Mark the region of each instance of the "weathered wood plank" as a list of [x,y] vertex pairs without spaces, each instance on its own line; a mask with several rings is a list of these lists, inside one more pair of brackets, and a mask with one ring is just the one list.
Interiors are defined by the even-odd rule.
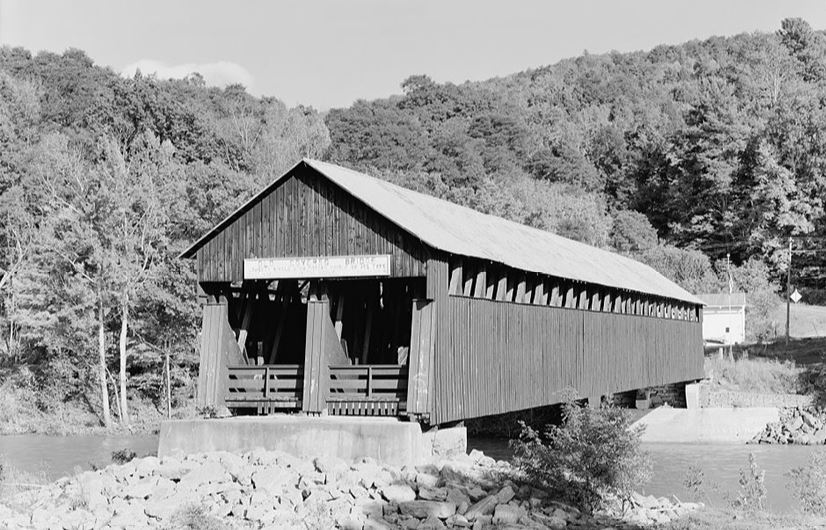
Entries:
[[447,318],[440,318],[438,322],[447,321],[444,349],[437,352],[435,373],[440,377],[433,403],[432,422],[439,423],[524,409],[561,401],[566,388],[573,387],[582,395],[599,395],[703,377],[701,323],[676,319],[658,319],[630,314],[582,311],[550,306],[511,304],[476,298],[446,297]]
[[425,276],[426,251],[422,243],[409,235],[330,182],[310,168],[299,168],[219,233],[196,253],[200,282],[239,281],[243,279],[243,259],[251,257],[315,256],[330,255],[391,254],[391,277]]

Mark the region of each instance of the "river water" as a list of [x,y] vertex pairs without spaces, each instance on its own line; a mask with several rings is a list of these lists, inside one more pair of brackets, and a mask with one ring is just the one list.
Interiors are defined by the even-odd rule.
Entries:
[[[699,501],[722,507],[726,506],[730,497],[737,495],[739,471],[748,467],[748,455],[754,452],[759,468],[764,469],[769,508],[777,513],[798,510],[798,504],[789,486],[788,472],[793,468],[808,465],[812,452],[826,449],[822,447],[767,445],[703,444],[644,444],[644,449],[650,453],[653,466],[651,481],[636,488],[640,492],[660,496],[675,496],[684,501]],[[80,436],[12,435],[0,437],[0,462],[43,479],[53,479],[72,474],[77,468],[84,469],[110,464],[112,451],[130,449],[140,456],[157,453],[157,435],[123,436]],[[478,449],[497,459],[508,459],[511,454],[506,440],[495,438],[472,438],[468,440],[469,449]],[[699,466],[704,475],[704,488],[707,494],[697,498],[682,485],[692,465]]]
[[[758,468],[765,470],[765,481],[768,509],[778,513],[796,511],[800,508],[789,482],[788,474],[791,469],[808,465],[813,452],[826,450],[823,446],[756,445],[734,444],[699,444],[647,443],[642,446],[651,456],[652,470],[650,482],[634,488],[641,493],[670,497],[674,496],[683,501],[697,501],[719,507],[726,507],[738,493],[740,469],[749,469],[749,453],[754,453]],[[512,453],[506,440],[499,438],[472,438],[468,440],[469,449],[479,449],[489,456],[499,459],[509,459]],[[699,497],[685,488],[684,483],[692,466],[698,466],[703,474],[703,486]]]

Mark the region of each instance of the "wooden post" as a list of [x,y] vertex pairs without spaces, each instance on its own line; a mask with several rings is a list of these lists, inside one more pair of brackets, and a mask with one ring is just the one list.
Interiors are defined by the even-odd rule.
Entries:
[[227,369],[227,364],[242,364],[244,360],[236,342],[236,338],[228,320],[228,310],[226,302],[216,304],[208,304],[203,307],[203,324],[201,333],[200,354],[200,361],[196,404],[200,407],[214,407],[220,410],[225,407],[224,394],[228,376]]
[[448,292],[455,295],[460,293],[462,282],[462,277],[463,273],[461,260],[458,260],[451,268]]
[[364,340],[362,346],[361,364],[367,364],[368,359],[372,329],[372,325],[375,302],[372,298],[368,298],[367,303],[367,312],[365,322]]
[[246,363],[249,364],[249,360],[246,348],[246,339],[247,341],[249,327],[252,319],[253,309],[253,295],[247,292],[245,300],[243,317],[237,340],[239,349]]
[[526,286],[526,279],[524,274],[521,274],[517,282],[515,302],[520,303],[524,303],[527,291]]
[[485,298],[486,296],[488,287],[487,282],[487,277],[485,265],[481,265],[478,270],[476,275],[473,296],[479,298]]
[[411,335],[408,378],[407,413],[413,415],[429,413],[432,399],[431,392],[431,383],[435,360],[434,354],[435,350],[436,304],[431,300],[415,299],[412,303]]
[[275,364],[278,348],[285,328],[289,306],[288,302],[280,303],[280,313],[273,341],[267,362],[270,364]]
[[327,301],[309,300],[307,306],[307,318],[305,346],[304,375],[304,380],[302,400],[302,411],[315,414],[323,413],[327,406],[326,402],[329,386],[329,366],[332,358],[339,358],[343,356],[340,343],[335,338],[335,331],[329,313],[329,307]]
[[336,308],[336,316],[335,320],[334,325],[338,338],[341,339],[343,328],[343,313],[344,311],[345,297],[343,293],[338,296]]
[[591,301],[589,309],[596,311],[600,311],[600,295],[599,290],[595,290],[591,297]]
[[471,267],[467,263],[463,269],[463,280],[462,294],[469,297],[473,295],[473,284],[475,275],[472,274]]
[[507,273],[504,269],[500,271],[501,276],[499,278],[496,290],[496,300],[500,301],[504,301],[508,299],[508,280]]
[[588,294],[587,289],[585,285],[582,285],[579,293],[578,302],[579,300],[578,309],[588,309]]
[[544,281],[540,277],[536,282],[534,289],[533,298],[532,302],[536,305],[547,305],[547,297],[544,288]]
[[495,295],[496,287],[496,283],[495,278],[493,274],[488,274],[486,269],[485,271],[485,281],[486,285],[485,290],[485,298],[489,300],[493,300]]

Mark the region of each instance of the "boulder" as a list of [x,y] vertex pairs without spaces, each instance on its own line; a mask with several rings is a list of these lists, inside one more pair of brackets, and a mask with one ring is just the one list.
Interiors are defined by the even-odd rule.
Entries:
[[478,486],[474,486],[466,490],[466,491],[471,500],[475,502],[480,500],[487,496],[487,494],[485,490]]
[[445,498],[448,502],[452,502],[458,506],[464,502],[470,503],[470,499],[468,495],[458,488],[449,488]]
[[155,492],[157,484],[157,479],[152,477],[145,477],[134,483],[129,485],[121,491],[121,496],[126,498],[144,500]]
[[381,489],[381,493],[388,502],[399,504],[399,503],[412,501],[416,499],[416,493],[411,487],[405,484],[392,484]]
[[194,489],[203,484],[224,482],[230,479],[229,475],[221,464],[217,462],[207,462],[196,467],[184,475],[181,479],[179,484],[179,488],[184,489]]
[[366,500],[357,504],[356,508],[360,513],[369,518],[380,519],[385,515],[384,508],[387,504],[385,501]]
[[417,530],[441,530],[446,528],[445,524],[437,517],[431,515],[429,516],[417,526]]
[[342,530],[362,530],[364,526],[363,520],[353,515],[350,515],[337,519],[338,527]]
[[150,456],[139,459],[136,459],[135,472],[139,477],[146,477],[153,474],[157,470],[160,465],[160,460],[154,456]]
[[355,499],[359,499],[359,498],[368,496],[368,490],[361,486],[351,486],[348,491],[351,496]]
[[404,516],[397,521],[399,528],[412,530],[419,528],[420,522],[418,518],[408,516]]
[[254,471],[251,477],[252,484],[256,490],[264,490],[276,495],[280,494],[284,489],[293,488],[298,484],[298,474],[292,470],[283,468],[279,466],[268,466],[261,469]]
[[318,457],[313,459],[313,464],[317,472],[326,474],[335,473],[340,473],[347,470],[348,467],[343,460],[333,457]]
[[521,508],[508,504],[500,504],[495,507],[494,514],[492,520],[493,523],[499,525],[509,525],[518,523],[524,512]]
[[419,488],[426,487],[432,488],[437,486],[440,480],[439,476],[435,476],[427,473],[421,473],[421,472],[416,475],[416,483]]
[[457,513],[452,516],[447,518],[445,522],[447,526],[451,527],[468,528],[472,526],[471,522],[467,520],[467,518],[462,515]]
[[513,499],[515,495],[514,489],[510,486],[505,486],[498,492],[496,496],[499,503],[506,503]]
[[77,476],[77,481],[82,493],[82,495],[87,507],[95,513],[105,508],[108,504],[106,482],[98,472],[88,471]]
[[556,516],[552,516],[544,520],[544,524],[549,528],[554,529],[561,529],[566,528],[567,524],[566,519]]
[[367,518],[364,522],[363,526],[364,530],[393,530],[394,526],[387,521],[381,518]]
[[822,425],[820,421],[812,414],[806,411],[801,411],[801,417],[804,424],[813,429],[819,429]]
[[446,499],[447,495],[447,488],[440,488],[420,487],[418,495],[420,499],[429,500],[437,500],[442,501]]
[[415,517],[422,519],[432,516],[441,519],[445,519],[456,513],[456,505],[451,503],[445,502],[423,500],[407,501],[399,503],[399,507],[401,514]]
[[481,516],[485,516],[493,513],[496,506],[499,503],[496,495],[490,495],[470,506],[464,515],[470,522],[476,520]]

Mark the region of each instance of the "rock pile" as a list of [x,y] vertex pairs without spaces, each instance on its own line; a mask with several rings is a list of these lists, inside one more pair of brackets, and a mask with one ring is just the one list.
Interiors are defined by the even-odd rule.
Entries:
[[66,478],[39,489],[4,498],[0,508],[0,519],[10,528],[166,528],[182,524],[180,517],[187,510],[202,518],[212,518],[232,528],[337,528],[354,530],[473,528],[605,528],[664,522],[696,509],[697,505],[673,503],[667,500],[635,495],[631,511],[626,513],[627,524],[605,514],[589,517],[572,507],[548,499],[542,491],[526,486],[520,487],[508,479],[511,470],[506,462],[498,462],[477,452],[437,464],[398,468],[381,465],[368,458],[351,465],[330,458],[307,461],[282,453],[260,450],[241,455],[224,452],[198,454],[179,459],[147,457]]
[[768,424],[765,429],[748,442],[754,444],[784,444],[821,445],[826,443],[826,414],[813,408],[806,409],[798,407],[781,410],[779,422],[773,422]]

